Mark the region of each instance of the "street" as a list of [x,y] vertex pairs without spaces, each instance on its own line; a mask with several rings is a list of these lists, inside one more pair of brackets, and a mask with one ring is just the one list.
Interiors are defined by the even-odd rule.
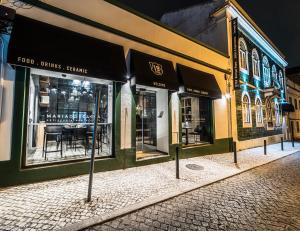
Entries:
[[112,221],[87,229],[91,231],[98,230],[204,230],[247,230],[251,231],[256,230],[300,230],[300,152],[295,154],[235,176],[214,184],[196,190],[119,218]]

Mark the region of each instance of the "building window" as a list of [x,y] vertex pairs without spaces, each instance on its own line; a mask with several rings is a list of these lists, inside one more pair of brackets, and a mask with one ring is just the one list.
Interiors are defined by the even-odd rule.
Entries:
[[240,70],[247,73],[247,74],[249,73],[248,64],[248,51],[246,43],[244,39],[242,38],[240,38],[239,41],[239,56]]
[[31,69],[29,88],[28,108],[27,139],[26,165],[32,165],[83,159],[89,158],[92,149],[91,146],[93,133],[94,129],[93,124],[95,116],[95,106],[96,92],[99,92],[100,96],[99,108],[97,109],[99,113],[97,129],[96,146],[96,157],[106,157],[112,155],[112,124],[113,120],[112,109],[113,102],[112,98],[113,94],[112,82],[95,78],[91,78],[71,75],[65,75],[64,77],[60,74],[55,72]]
[[292,104],[293,104],[292,99],[292,97],[289,97],[289,103]]
[[268,60],[266,56],[265,57],[264,55],[262,64],[263,68],[263,74],[264,86],[266,87],[270,87],[271,85],[270,70],[270,68]]
[[281,122],[280,117],[281,119],[280,114],[280,110],[278,102],[275,102],[274,106],[275,108],[274,107],[275,111],[275,122],[276,126],[280,126],[281,123],[280,120]]
[[283,75],[281,70],[280,69],[278,76],[279,81],[280,85],[281,88],[284,89],[284,80]]
[[263,126],[263,111],[261,99],[257,97],[255,102],[256,116],[256,126],[259,127]]
[[182,142],[184,145],[210,143],[212,138],[211,119],[211,103],[212,103],[211,99],[204,97],[185,96],[181,99],[182,133]]
[[252,52],[252,62],[253,76],[256,78],[260,79],[260,62],[258,53],[256,49],[253,49]]
[[300,132],[299,121],[297,121],[297,133],[299,133]]
[[243,123],[243,127],[250,127],[252,126],[251,113],[251,103],[250,98],[248,94],[249,93],[244,93],[242,97],[242,111]]
[[279,84],[277,77],[277,71],[275,65],[273,65],[272,68],[272,75],[273,85],[276,86]]
[[296,97],[294,100],[294,104],[295,110],[298,110],[298,105]]
[[266,109],[267,125],[269,127],[273,127],[273,107],[272,107],[270,99],[268,98],[266,101]]

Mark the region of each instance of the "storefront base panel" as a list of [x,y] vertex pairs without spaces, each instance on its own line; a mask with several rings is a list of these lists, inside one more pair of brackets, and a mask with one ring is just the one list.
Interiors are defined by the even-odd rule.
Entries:
[[[18,164],[16,165],[12,161],[0,163],[0,173],[1,177],[0,182],[0,187],[12,186],[17,185],[39,182],[58,179],[81,175],[89,173],[90,162],[87,160],[82,162],[72,163],[68,163],[51,166],[46,166],[24,169],[18,169]],[[120,150],[117,154],[115,158],[109,158],[95,161],[95,172],[101,172],[142,166],[174,160],[177,145],[170,145],[170,154],[156,158],[137,161],[136,156],[135,149]],[[232,139],[220,139],[215,141],[213,144],[185,149],[181,149],[179,154],[181,159],[195,157],[205,155],[229,152],[232,143]]]
[[269,144],[279,143],[281,141],[281,137],[285,136],[282,134],[277,134],[279,135],[268,136],[255,139],[248,140],[242,141],[238,141],[237,144],[237,150],[242,150],[251,148],[260,147],[264,145],[264,140],[268,141],[267,142],[267,146]]
[[[1,171],[0,173],[1,177],[0,182],[0,187],[11,186],[15,185],[31,183],[44,181],[58,179],[68,177],[81,175],[89,173],[90,164],[89,160],[77,163],[71,163],[61,164],[54,166],[46,166],[27,169],[17,169],[9,163],[5,164],[4,163],[0,164]],[[122,159],[116,158],[108,158],[110,159],[95,160],[95,172],[114,170],[120,169],[124,168]]]
[[220,139],[214,140],[214,143],[212,144],[203,145],[194,147],[182,148],[181,153],[181,158],[189,158],[206,155],[217,154],[229,152],[231,151],[232,143],[232,138],[226,138],[224,139]]

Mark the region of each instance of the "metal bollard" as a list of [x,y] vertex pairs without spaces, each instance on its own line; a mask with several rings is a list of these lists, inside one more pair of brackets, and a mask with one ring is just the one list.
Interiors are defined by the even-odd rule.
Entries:
[[176,150],[176,162],[175,160],[176,164],[176,179],[179,179],[179,148],[177,145]]
[[234,140],[233,145],[233,149],[234,159],[234,163],[237,163],[237,150],[236,143]]
[[283,137],[281,137],[281,150],[283,151],[284,150],[283,143]]
[[267,143],[265,139],[264,142],[264,155],[267,155]]

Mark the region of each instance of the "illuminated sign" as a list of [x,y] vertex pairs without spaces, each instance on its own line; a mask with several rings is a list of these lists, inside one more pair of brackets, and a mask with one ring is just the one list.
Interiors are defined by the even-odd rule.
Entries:
[[238,89],[240,89],[240,81],[239,83],[240,78],[239,61],[239,53],[238,34],[238,20],[239,19],[235,18],[231,20],[232,28],[232,52],[233,70],[233,81],[234,81],[233,85],[235,90]]
[[150,67],[152,72],[156,75],[161,76],[163,75],[163,69],[162,65],[155,62],[149,62]]

